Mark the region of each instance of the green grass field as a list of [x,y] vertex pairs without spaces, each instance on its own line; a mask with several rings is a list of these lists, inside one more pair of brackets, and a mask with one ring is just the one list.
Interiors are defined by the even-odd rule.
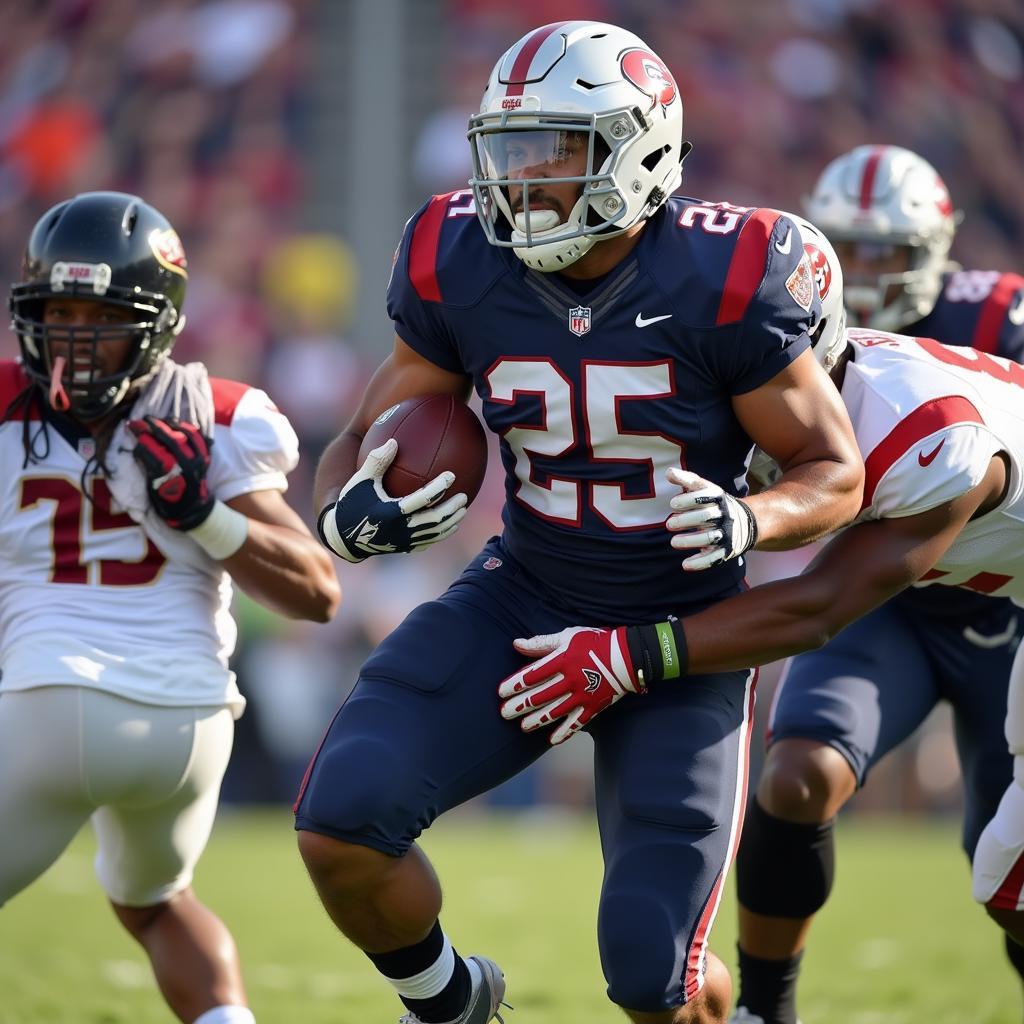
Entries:
[[[833,898],[819,919],[806,960],[799,1007],[805,1024],[1020,1024],[1021,998],[995,929],[969,898],[969,876],[952,825],[867,824],[851,819],[840,826],[839,875]],[[484,952],[500,961],[509,979],[507,1024],[598,1024],[625,1020],[606,1000],[594,942],[595,905],[601,871],[593,822],[572,817],[494,818],[464,814],[435,825],[424,844],[448,886],[444,923],[461,952]],[[403,1010],[364,959],[335,934],[318,905],[298,859],[287,810],[222,814],[195,883],[198,893],[229,922],[241,947],[252,1004],[261,1024],[393,1024]],[[168,1024],[172,1019],[156,993],[143,955],[119,929],[92,878],[92,836],[87,831],[43,879],[0,912],[0,1024]],[[731,886],[714,930],[712,946],[732,967],[734,959],[734,905]]]

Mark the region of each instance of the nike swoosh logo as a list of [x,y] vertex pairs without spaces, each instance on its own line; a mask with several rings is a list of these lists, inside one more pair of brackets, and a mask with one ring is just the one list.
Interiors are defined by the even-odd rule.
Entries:
[[926,467],[932,463],[945,443],[945,437],[934,450],[926,455],[922,452],[919,453],[918,458],[919,463],[922,467]]
[[1008,310],[1008,318],[1013,325],[1018,326],[1024,324],[1024,292],[1018,298],[1014,305]]
[[635,327],[640,328],[671,318],[673,314],[662,315],[648,318],[644,318],[642,314],[638,313],[635,319]]
[[775,248],[778,253],[785,255],[789,253],[791,249],[792,239],[792,230],[790,227],[785,238],[782,242],[775,242]]

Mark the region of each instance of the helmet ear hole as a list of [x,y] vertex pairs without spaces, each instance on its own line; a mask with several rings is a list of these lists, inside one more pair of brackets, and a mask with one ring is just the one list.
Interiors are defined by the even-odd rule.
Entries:
[[654,150],[641,160],[641,165],[649,172],[653,172],[658,163],[666,153],[670,152],[671,146],[665,145],[658,149]]

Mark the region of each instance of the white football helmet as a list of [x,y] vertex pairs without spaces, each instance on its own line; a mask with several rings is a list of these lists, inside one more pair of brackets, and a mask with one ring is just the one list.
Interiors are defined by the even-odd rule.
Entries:
[[[799,229],[804,250],[813,274],[814,286],[821,302],[822,316],[811,332],[812,350],[818,362],[830,373],[847,347],[846,318],[844,299],[843,272],[835,250],[824,233],[804,218],[786,212]],[[773,486],[783,474],[777,462],[758,447],[750,453],[747,476],[761,488]]]
[[[515,43],[496,64],[483,95],[480,112],[468,121],[474,176],[470,179],[481,223],[491,245],[510,247],[527,266],[545,272],[561,270],[581,258],[597,241],[619,235],[654,213],[680,184],[682,159],[690,147],[682,141],[682,102],[670,71],[638,36],[612,25],[587,21],[568,21],[537,28]],[[579,184],[580,194],[564,221],[554,209],[531,208],[530,189],[539,195],[546,183]],[[571,146],[587,152],[582,174],[559,175],[558,166]],[[509,185],[517,187],[516,210],[510,200]]]
[[836,246],[876,247],[880,259],[906,248],[905,271],[879,272],[861,279],[847,267],[846,304],[856,325],[895,332],[927,315],[935,307],[959,215],[954,212],[946,186],[934,168],[920,156],[898,146],[862,145],[832,161],[823,171],[805,205],[806,212]]
[[838,256],[826,235],[804,218],[791,214],[786,214],[798,227],[801,233],[804,250],[809,260],[814,279],[815,288],[821,302],[822,316],[811,332],[812,350],[818,362],[828,371],[834,367],[847,346],[846,329],[847,318],[844,303],[844,288],[843,273]]

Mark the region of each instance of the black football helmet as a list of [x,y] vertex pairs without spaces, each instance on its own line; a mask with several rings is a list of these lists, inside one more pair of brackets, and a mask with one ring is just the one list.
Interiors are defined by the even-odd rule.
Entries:
[[[187,261],[177,234],[164,216],[137,196],[114,192],[87,192],[58,204],[42,216],[31,232],[24,257],[21,280],[12,286],[10,305],[12,327],[18,338],[24,367],[29,377],[46,390],[54,374],[50,342],[56,329],[62,344],[75,347],[62,381],[72,414],[83,420],[99,419],[125,398],[133,382],[147,378],[167,355],[184,323],[182,311],[187,279]],[[91,299],[129,309],[138,314],[131,323],[56,328],[43,323],[44,300],[57,297]],[[97,346],[106,339],[123,338],[128,333],[133,346],[118,373],[102,375],[96,358]]]

